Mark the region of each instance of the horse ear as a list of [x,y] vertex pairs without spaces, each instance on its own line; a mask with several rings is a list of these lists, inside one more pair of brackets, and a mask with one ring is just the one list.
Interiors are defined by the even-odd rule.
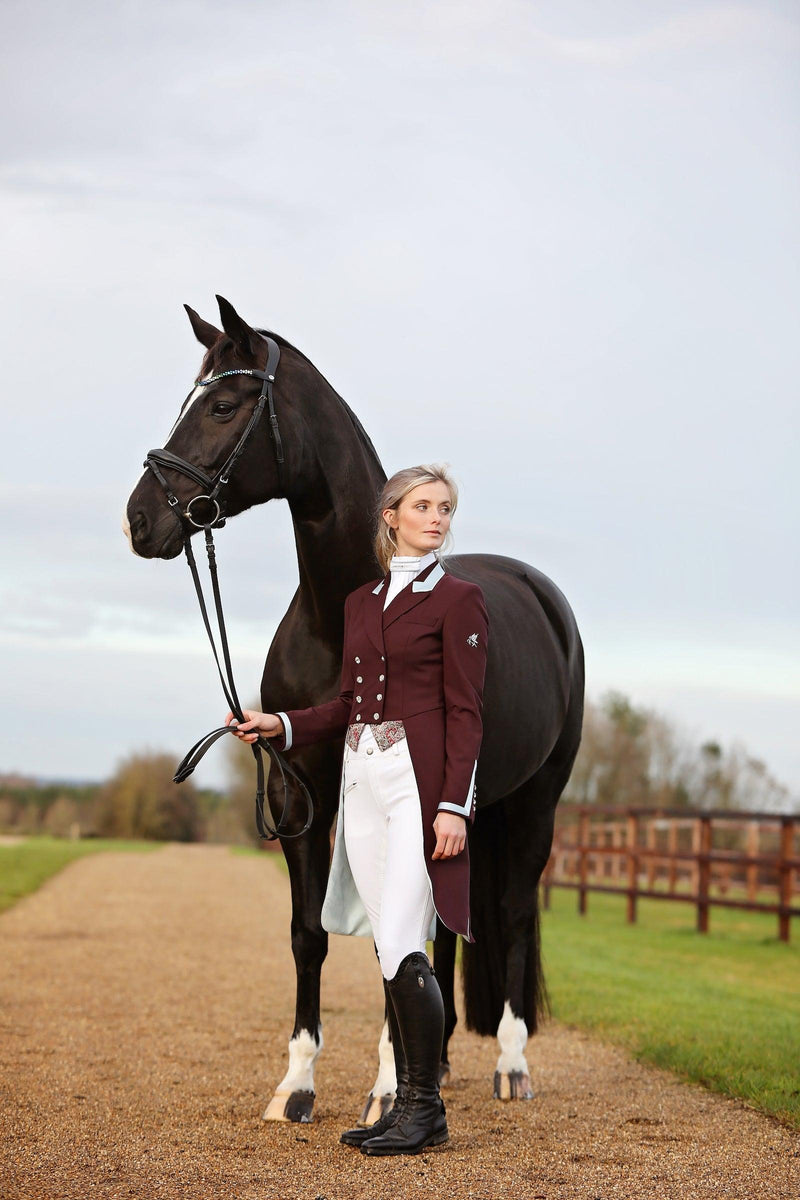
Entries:
[[189,305],[184,305],[193,330],[198,341],[208,349],[222,336],[222,331],[218,330],[215,326],[205,321]]
[[259,336],[239,315],[233,307],[224,297],[217,295],[217,299],[224,332],[247,354],[254,354],[260,340]]

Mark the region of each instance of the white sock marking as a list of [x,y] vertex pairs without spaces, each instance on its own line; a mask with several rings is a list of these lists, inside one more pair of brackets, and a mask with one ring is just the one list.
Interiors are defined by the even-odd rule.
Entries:
[[527,1030],[524,1020],[513,1015],[509,1001],[505,1001],[503,1015],[498,1027],[497,1036],[501,1052],[498,1059],[496,1070],[503,1074],[508,1074],[514,1070],[528,1076],[529,1071],[524,1052],[528,1037]]
[[314,1091],[314,1080],[313,1075],[315,1062],[323,1046],[322,1028],[318,1028],[316,1040],[310,1032],[302,1030],[290,1040],[288,1047],[289,1055],[289,1068],[284,1078],[276,1089],[276,1093],[291,1093],[297,1091]]

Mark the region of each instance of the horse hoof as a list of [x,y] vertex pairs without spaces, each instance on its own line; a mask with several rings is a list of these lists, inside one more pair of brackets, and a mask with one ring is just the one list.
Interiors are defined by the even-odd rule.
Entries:
[[440,1062],[438,1070],[438,1079],[440,1087],[449,1085],[451,1081],[451,1070],[449,1062]]
[[530,1100],[534,1098],[529,1075],[520,1071],[511,1071],[507,1073],[497,1071],[494,1076],[494,1098],[504,1101],[517,1100]]
[[389,1093],[376,1097],[371,1091],[368,1096],[360,1119],[358,1124],[363,1127],[368,1127],[376,1122],[390,1111],[394,1103],[394,1094]]
[[298,1123],[312,1123],[315,1093],[307,1091],[295,1091],[291,1093],[276,1092],[263,1115],[263,1121],[282,1121]]

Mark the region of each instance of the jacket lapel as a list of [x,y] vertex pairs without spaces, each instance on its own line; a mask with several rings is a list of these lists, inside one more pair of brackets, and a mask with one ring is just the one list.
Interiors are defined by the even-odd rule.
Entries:
[[389,574],[367,593],[363,611],[365,628],[368,638],[379,651],[381,655],[385,655],[382,616],[386,591],[389,581]]
[[384,630],[400,617],[406,614],[426,600],[445,572],[437,560],[424,570],[408,585],[401,590],[382,614],[382,624]]

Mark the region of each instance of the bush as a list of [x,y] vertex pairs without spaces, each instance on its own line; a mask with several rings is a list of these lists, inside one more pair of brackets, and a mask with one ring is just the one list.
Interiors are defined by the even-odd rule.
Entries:
[[197,841],[203,839],[203,824],[198,791],[190,780],[179,785],[172,782],[176,759],[171,753],[137,753],[123,761],[108,783],[103,788],[98,799],[96,828],[100,836],[181,841]]

